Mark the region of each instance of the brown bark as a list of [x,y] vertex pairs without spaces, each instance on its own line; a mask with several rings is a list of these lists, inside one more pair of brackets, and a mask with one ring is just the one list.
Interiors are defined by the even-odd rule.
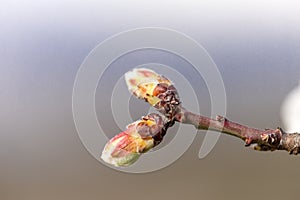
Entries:
[[198,115],[188,111],[181,107],[180,110],[175,117],[175,120],[182,123],[194,125],[197,129],[206,130],[211,130],[231,135],[239,138],[245,141],[245,146],[249,146],[253,144],[255,150],[264,151],[285,150],[292,154],[297,155],[300,151],[300,134],[296,133],[286,133],[280,128],[263,130],[249,127],[231,121],[222,116],[218,116],[214,119],[209,118],[204,116]]

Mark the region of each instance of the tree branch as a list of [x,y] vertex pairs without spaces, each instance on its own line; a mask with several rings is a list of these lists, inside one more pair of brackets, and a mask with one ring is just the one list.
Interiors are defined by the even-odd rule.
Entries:
[[223,133],[237,137],[245,141],[245,146],[255,145],[254,148],[255,150],[264,151],[285,150],[292,154],[297,155],[300,151],[300,134],[296,133],[286,133],[280,128],[274,129],[270,129],[262,130],[245,126],[229,120],[222,116],[218,116],[214,119],[192,113],[181,107],[180,107],[179,111],[175,117],[175,120],[181,123],[194,125],[197,129],[204,130],[211,130]]
[[192,113],[183,108],[176,88],[170,80],[163,76],[151,70],[143,68],[138,68],[128,72],[125,75],[126,83],[130,92],[139,99],[143,99],[161,113],[161,115],[152,113],[133,123],[127,126],[126,130],[118,134],[107,143],[102,153],[101,158],[106,162],[118,166],[127,166],[135,162],[141,154],[146,152],[161,142],[166,133],[168,128],[172,126],[175,122],[194,125],[198,129],[207,130],[211,130],[223,133],[237,137],[245,141],[245,146],[254,145],[254,150],[264,151],[285,150],[292,154],[297,155],[300,151],[300,134],[296,133],[286,133],[281,128],[273,129],[267,129],[263,130],[249,127],[231,121],[222,116],[218,116],[214,119]]

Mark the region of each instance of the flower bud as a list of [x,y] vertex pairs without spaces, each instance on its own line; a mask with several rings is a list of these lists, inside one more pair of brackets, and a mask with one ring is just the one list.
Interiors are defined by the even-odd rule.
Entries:
[[137,97],[146,101],[152,106],[154,107],[163,114],[171,120],[177,112],[177,108],[180,103],[179,97],[177,91],[172,82],[163,76],[158,74],[153,71],[149,69],[141,68],[137,68],[130,71],[125,74],[125,78],[128,88],[131,93]]
[[161,142],[162,139],[166,132],[167,127],[169,126],[168,122],[163,119],[163,117],[157,114],[149,114],[141,119],[127,126],[127,129],[114,137],[106,144],[102,153],[101,158],[106,162],[113,165],[118,166],[127,166],[132,164],[139,158],[141,154],[146,152]]

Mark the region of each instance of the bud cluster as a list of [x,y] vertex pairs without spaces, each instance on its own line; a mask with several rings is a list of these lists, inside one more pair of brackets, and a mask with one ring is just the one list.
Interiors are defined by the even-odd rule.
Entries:
[[172,82],[163,76],[158,74],[151,70],[142,68],[138,68],[128,72],[125,74],[125,78],[129,91],[138,98],[143,99],[164,115],[152,113],[131,124],[129,124],[124,132],[122,132],[111,139],[106,145],[102,153],[101,158],[108,163],[117,166],[127,166],[133,164],[138,159],[141,154],[146,152],[161,142],[168,128],[174,124],[175,115],[178,111],[180,103],[179,97],[177,91]]

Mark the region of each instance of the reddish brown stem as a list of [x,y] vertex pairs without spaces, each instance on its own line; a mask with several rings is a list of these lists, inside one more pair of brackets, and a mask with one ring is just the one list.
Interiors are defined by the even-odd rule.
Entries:
[[207,130],[211,130],[231,135],[239,138],[245,141],[245,145],[248,146],[252,144],[256,144],[254,147],[255,150],[265,151],[272,150],[270,151],[279,150],[285,150],[292,154],[298,154],[300,151],[300,134],[296,133],[285,133],[281,128],[261,130],[261,129],[252,128],[230,121],[224,117],[218,115],[215,120],[204,116],[198,115],[188,111],[181,107],[180,110],[176,116],[175,120],[182,123],[194,125],[197,129]]

